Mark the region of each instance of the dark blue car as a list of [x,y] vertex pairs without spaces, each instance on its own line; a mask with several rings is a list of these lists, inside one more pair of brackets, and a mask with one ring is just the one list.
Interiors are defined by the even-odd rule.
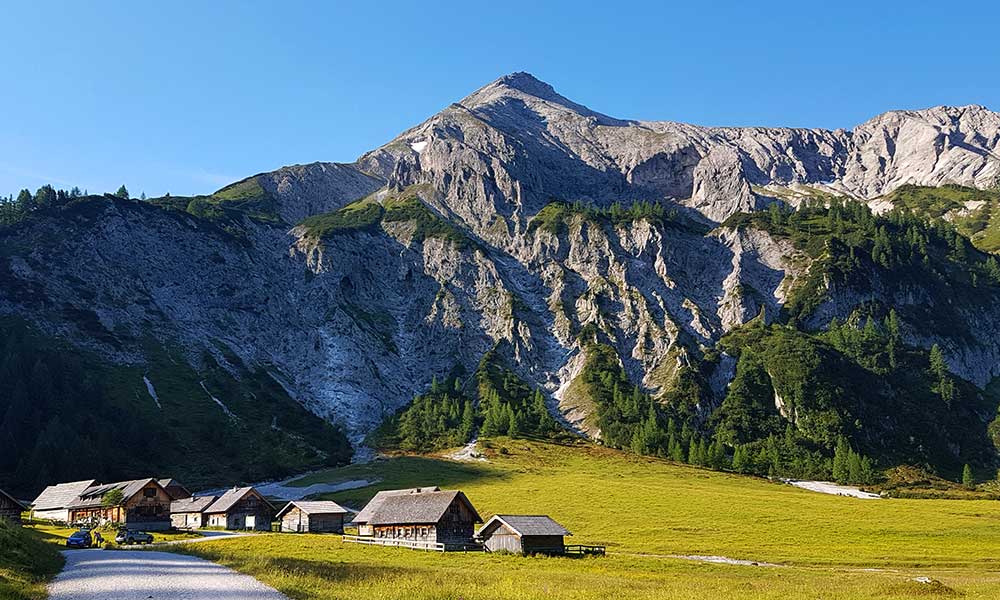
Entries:
[[90,548],[92,544],[92,538],[89,532],[81,530],[73,533],[66,541],[66,546],[70,548]]

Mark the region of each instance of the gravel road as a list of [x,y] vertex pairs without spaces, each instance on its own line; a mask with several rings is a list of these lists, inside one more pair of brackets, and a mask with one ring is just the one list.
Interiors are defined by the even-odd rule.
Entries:
[[286,596],[250,577],[200,558],[163,552],[147,551],[110,551],[109,550],[65,550],[66,566],[48,587],[51,600],[289,600]]

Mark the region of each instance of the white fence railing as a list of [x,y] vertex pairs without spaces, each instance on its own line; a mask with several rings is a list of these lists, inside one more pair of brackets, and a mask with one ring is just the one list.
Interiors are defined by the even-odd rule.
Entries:
[[380,538],[365,536],[347,535],[343,535],[342,538],[344,542],[374,545],[400,547],[419,550],[445,552],[445,545],[441,543],[389,538]]

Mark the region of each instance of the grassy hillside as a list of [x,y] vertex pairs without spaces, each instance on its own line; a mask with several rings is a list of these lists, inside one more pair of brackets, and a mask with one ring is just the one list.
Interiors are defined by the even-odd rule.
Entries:
[[376,231],[385,224],[397,223],[412,225],[412,241],[419,244],[429,238],[438,238],[462,247],[471,242],[463,231],[435,213],[421,200],[414,189],[408,188],[398,195],[386,198],[381,204],[371,196],[352,203],[336,211],[308,217],[298,225],[304,229],[306,237],[317,240],[330,240],[336,236],[357,231]]
[[[548,513],[574,533],[569,543],[606,543],[610,554],[604,559],[521,558],[490,555],[436,555],[397,549],[355,547],[328,536],[262,536],[247,540],[190,545],[186,550],[255,575],[295,598],[841,598],[910,598],[922,595],[992,598],[1000,579],[994,560],[1000,550],[1000,503],[990,501],[894,500],[867,501],[813,493],[766,480],[723,474],[623,453],[582,443],[565,445],[499,438],[488,441],[488,462],[459,463],[431,456],[404,456],[314,474],[297,482],[300,486],[321,481],[378,480],[377,485],[328,496],[347,505],[358,508],[379,489],[435,484],[464,490],[485,518],[497,512]],[[784,567],[710,565],[679,559],[676,555],[714,555],[780,564]],[[915,577],[930,577],[939,583],[916,583]]]
[[61,570],[64,560],[59,551],[58,547],[45,541],[46,535],[38,533],[32,530],[15,527],[0,518],[0,597],[4,600],[42,600],[47,597],[44,585]]
[[970,240],[979,249],[988,252],[997,252],[1000,248],[1000,190],[983,190],[955,185],[946,185],[938,188],[909,185],[904,185],[884,198],[895,206],[928,217],[945,219],[953,222],[958,230]]
[[153,476],[177,478],[192,488],[258,481],[315,468],[346,463],[352,453],[344,433],[307,411],[264,371],[252,371],[227,352],[228,371],[211,356],[201,356],[201,368],[192,367],[181,351],[149,342],[146,349],[147,365],[114,365],[85,352],[69,351],[65,345],[14,320],[0,322],[0,486],[29,497],[49,483],[93,478],[104,481]]

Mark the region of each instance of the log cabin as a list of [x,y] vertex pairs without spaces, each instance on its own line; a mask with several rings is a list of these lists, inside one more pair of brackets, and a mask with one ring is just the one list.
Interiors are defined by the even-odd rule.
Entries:
[[508,552],[518,554],[545,554],[560,555],[565,553],[564,536],[573,535],[561,525],[549,517],[541,515],[494,515],[480,529],[476,536],[488,552]]
[[78,499],[81,493],[97,483],[93,479],[47,486],[31,504],[32,518],[66,523],[70,522],[69,505]]
[[230,530],[248,530],[271,531],[271,521],[275,513],[275,508],[265,497],[252,487],[234,488],[226,492],[203,512],[203,527],[215,527]]
[[276,519],[281,520],[281,532],[304,533],[343,533],[344,517],[349,512],[334,502],[330,501],[291,501],[277,513]]
[[[69,522],[75,524],[105,525],[109,524],[122,526],[129,529],[158,531],[171,528],[170,507],[171,499],[164,488],[155,479],[147,478],[92,486],[81,492],[77,499],[68,504]],[[105,498],[111,491],[121,490],[122,499],[121,504],[107,505]]]
[[366,518],[371,530],[371,542],[419,548],[424,547],[446,550],[462,549],[477,546],[474,539],[475,523],[481,522],[481,518],[467,497],[460,491],[417,491],[411,490],[406,493],[385,494]]
[[9,494],[0,489],[0,518],[16,525],[21,525],[21,513],[27,510],[26,506]]
[[172,528],[181,529],[197,529],[208,523],[204,520],[204,512],[208,508],[219,498],[213,495],[208,496],[192,497],[173,501],[170,508]]

